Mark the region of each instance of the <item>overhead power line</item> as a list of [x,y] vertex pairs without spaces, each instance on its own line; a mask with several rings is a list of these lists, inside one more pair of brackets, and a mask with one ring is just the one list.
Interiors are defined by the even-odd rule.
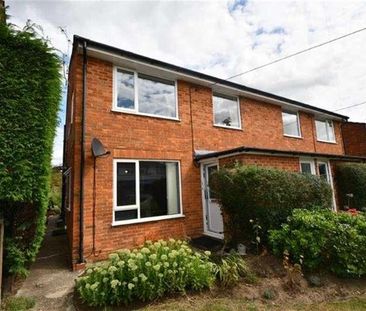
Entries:
[[351,108],[358,106],[360,106],[366,104],[366,101],[356,104],[348,106],[334,110],[334,111],[338,111],[346,109]]
[[339,37],[334,38],[325,42],[318,44],[308,48],[289,55],[283,57],[270,62],[253,68],[249,70],[243,72],[229,77],[223,80],[229,80],[249,73],[254,71],[271,65],[287,59],[304,53],[309,51],[323,46],[356,34],[366,30],[366,27],[359,29],[341,36]]

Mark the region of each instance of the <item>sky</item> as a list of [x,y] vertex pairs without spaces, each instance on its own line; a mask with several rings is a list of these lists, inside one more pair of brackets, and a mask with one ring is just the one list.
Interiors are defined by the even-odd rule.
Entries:
[[[45,34],[50,40],[53,46],[65,54],[70,53],[71,47],[59,26],[65,28],[70,38],[75,34],[123,49],[226,79],[229,77],[307,48],[354,31],[366,27],[366,1],[261,1],[247,0],[213,1],[69,1],[23,1],[8,0],[10,22],[22,27],[28,19],[42,26]],[[230,80],[252,87],[280,95],[349,116],[351,121],[366,122],[366,105],[340,110],[339,109],[366,101],[366,30],[352,36]],[[62,148],[65,101],[63,98],[59,115],[60,121],[54,146],[53,165],[62,164]]]

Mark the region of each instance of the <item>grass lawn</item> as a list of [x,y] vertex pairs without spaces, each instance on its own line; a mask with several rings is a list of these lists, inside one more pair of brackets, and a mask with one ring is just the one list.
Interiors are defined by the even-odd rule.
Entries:
[[173,301],[161,304],[149,306],[143,309],[146,311],[166,311],[170,310],[179,311],[236,311],[249,310],[247,311],[264,310],[298,311],[302,310],[309,311],[346,311],[351,310],[353,311],[366,310],[366,297],[358,298],[354,298],[346,300],[316,304],[302,305],[286,305],[272,304],[269,302],[251,302],[247,300],[224,298],[213,298],[207,299],[203,297],[195,299]]

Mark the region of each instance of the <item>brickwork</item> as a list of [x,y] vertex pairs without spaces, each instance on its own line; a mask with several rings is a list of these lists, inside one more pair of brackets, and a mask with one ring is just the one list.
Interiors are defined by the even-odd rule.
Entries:
[[[87,261],[97,260],[105,258],[106,254],[116,249],[140,244],[146,239],[152,239],[172,237],[195,237],[202,234],[203,227],[200,170],[193,160],[194,150],[209,150],[218,151],[245,145],[255,147],[313,152],[343,154],[343,148],[339,123],[335,122],[336,144],[318,143],[315,138],[313,115],[300,112],[302,139],[284,137],[282,131],[281,107],[245,98],[239,99],[243,130],[236,130],[213,127],[212,93],[210,89],[178,80],[179,121],[121,113],[112,111],[113,65],[105,61],[89,58],[87,70],[87,105],[86,109],[84,205],[84,251]],[[113,159],[131,159],[179,160],[181,168],[182,200],[184,217],[175,219],[116,226],[112,226],[113,200]],[[82,79],[82,58],[74,55],[70,76],[71,81],[69,91],[74,91],[73,123],[70,137],[67,140],[67,164],[72,167],[72,180],[73,188],[72,209],[67,215],[68,236],[74,265],[78,259],[80,208],[79,204],[81,143]],[[276,167],[295,171],[299,170],[299,158],[253,155],[239,156],[245,163]],[[95,137],[99,138],[111,153],[109,157],[97,159],[96,173],[95,219],[93,219],[94,198],[93,193],[93,159],[90,148],[91,140]],[[93,227],[95,231],[95,252],[93,252]],[[71,98],[69,93],[68,104],[70,113]],[[67,127],[71,124],[69,115]],[[231,160],[227,158],[223,162]]]
[[345,153],[349,155],[360,156],[366,156],[366,123],[361,123],[347,122],[342,125],[342,130],[345,148]]

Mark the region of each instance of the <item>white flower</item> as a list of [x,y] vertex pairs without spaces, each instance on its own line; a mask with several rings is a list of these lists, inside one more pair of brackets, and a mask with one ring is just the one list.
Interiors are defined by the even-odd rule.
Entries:
[[164,261],[168,259],[168,258],[164,253],[161,257],[161,260]]
[[134,284],[130,283],[128,283],[128,289],[130,290],[134,288],[136,286]]
[[157,259],[157,255],[155,254],[153,254],[148,257],[152,260],[156,260]]
[[144,264],[148,267],[152,266],[151,265],[151,262],[148,261]]
[[112,273],[116,272],[118,269],[114,266],[110,266],[108,269],[109,272]]
[[110,283],[112,288],[115,288],[121,284],[122,283],[118,280],[115,280],[115,279],[110,282],[112,283]]
[[210,251],[206,251],[203,253],[207,256],[210,256],[211,254],[211,252]]
[[140,277],[142,282],[144,282],[148,279],[147,278],[142,272],[140,275],[139,273],[139,277]]
[[98,288],[99,284],[99,282],[96,282],[90,286],[90,289],[94,291]]
[[158,264],[156,265],[154,265],[153,268],[154,270],[159,271],[161,266]]
[[141,252],[145,254],[149,254],[150,252],[150,250],[148,248],[144,247],[141,249]]
[[134,277],[133,280],[133,282],[136,282],[134,283],[138,282],[138,277]]

